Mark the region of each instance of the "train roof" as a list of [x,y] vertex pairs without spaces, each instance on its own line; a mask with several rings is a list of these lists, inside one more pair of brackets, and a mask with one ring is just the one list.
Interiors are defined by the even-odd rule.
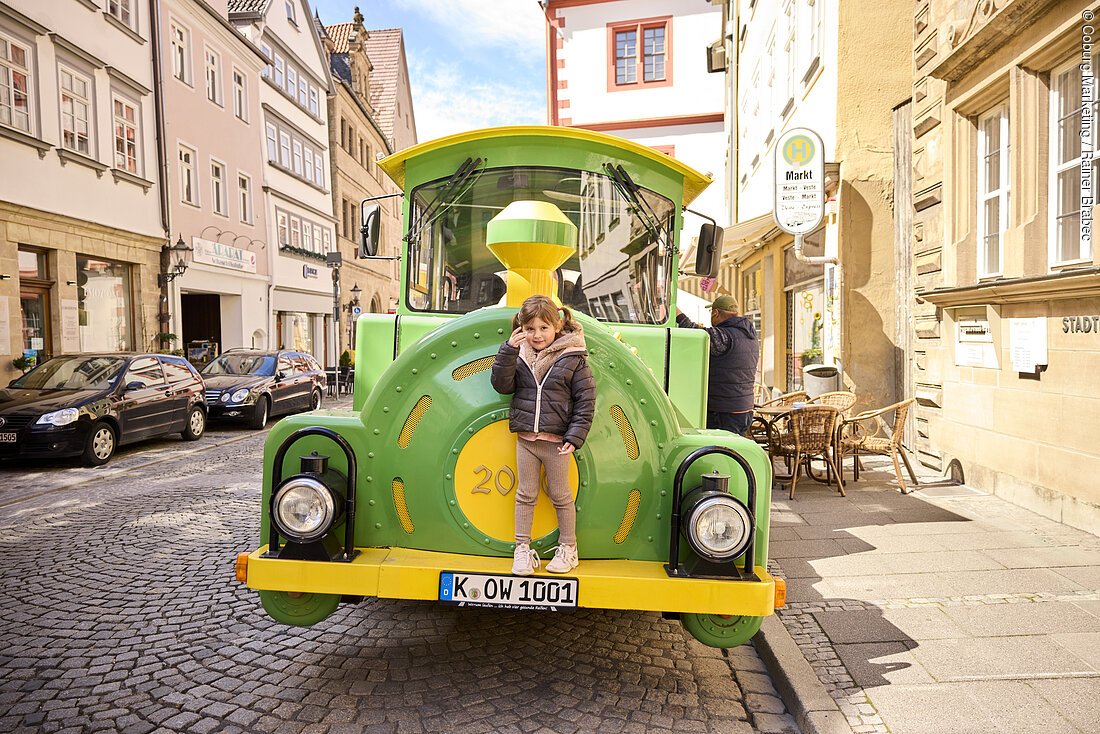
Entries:
[[421,156],[438,152],[450,147],[481,140],[496,140],[511,137],[561,138],[590,144],[595,148],[603,147],[610,156],[616,151],[623,151],[639,156],[660,167],[674,172],[683,177],[682,205],[687,206],[711,183],[712,179],[679,161],[648,146],[623,138],[580,128],[555,126],[506,126],[473,130],[431,140],[400,151],[379,161],[378,164],[400,188],[405,189],[405,174],[407,161]]

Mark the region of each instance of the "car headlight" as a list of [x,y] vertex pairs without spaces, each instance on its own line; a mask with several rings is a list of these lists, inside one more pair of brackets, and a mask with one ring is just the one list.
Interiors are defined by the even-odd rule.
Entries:
[[228,402],[230,399],[230,393],[226,392],[227,393],[223,393],[220,397],[221,402]]
[[250,389],[243,388],[234,392],[229,398],[230,402],[239,403],[244,402],[248,397],[250,393]]
[[41,425],[50,424],[58,427],[68,425],[78,420],[79,416],[79,411],[75,408],[67,408],[45,414],[38,418],[36,423]]
[[692,549],[702,557],[717,561],[731,560],[742,554],[750,543],[753,531],[751,515],[744,504],[731,495],[721,492],[702,492],[684,499],[690,503],[683,514],[683,531]]
[[289,539],[299,542],[308,542],[319,539],[326,534],[334,523],[337,513],[336,499],[332,491],[322,482],[314,478],[298,476],[291,479],[277,489],[273,504],[273,519],[280,532]]

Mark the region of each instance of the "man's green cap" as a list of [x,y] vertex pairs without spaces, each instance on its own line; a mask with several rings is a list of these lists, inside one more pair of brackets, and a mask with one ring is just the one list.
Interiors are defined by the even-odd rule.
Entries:
[[739,305],[736,299],[730,295],[720,295],[711,303],[704,308],[715,309],[732,313],[737,313],[739,310]]

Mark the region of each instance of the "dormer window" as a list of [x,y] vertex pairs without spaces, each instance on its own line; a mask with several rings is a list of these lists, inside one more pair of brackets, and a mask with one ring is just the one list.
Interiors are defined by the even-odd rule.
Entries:
[[295,8],[294,5],[294,0],[285,0],[285,6],[286,10],[287,18],[292,24],[297,25]]

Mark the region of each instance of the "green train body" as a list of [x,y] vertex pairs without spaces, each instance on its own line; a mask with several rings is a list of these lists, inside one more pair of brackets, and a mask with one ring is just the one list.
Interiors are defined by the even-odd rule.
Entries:
[[[266,443],[260,547],[238,559],[238,577],[257,590],[271,617],[288,624],[316,624],[344,601],[371,596],[541,608],[592,607],[649,610],[677,614],[691,634],[707,645],[726,647],[745,642],[782,599],[783,583],[766,573],[772,469],[767,454],[746,438],[704,428],[709,347],[705,331],[674,328],[675,276],[683,207],[710,181],[659,152],[611,136],[565,128],[522,127],[476,131],[419,145],[381,163],[403,189],[407,244],[402,254],[401,303],[395,314],[364,314],[357,322],[353,411],[327,410],[283,419],[271,431]],[[520,580],[509,576],[514,545],[515,437],[506,429],[510,396],[497,394],[488,382],[493,356],[511,331],[516,302],[541,287],[573,308],[583,326],[597,386],[596,414],[586,444],[574,454],[571,478],[576,497],[579,567],[562,582],[540,570],[527,587],[555,597],[538,603],[506,595],[490,600],[490,592]],[[556,245],[560,264],[542,255],[547,221],[494,224],[508,241],[509,267],[496,261],[492,252],[507,249],[485,235],[510,201],[553,203],[577,228],[576,246]],[[742,507],[746,545],[736,557],[716,558],[689,536],[688,519],[701,518],[712,504]],[[532,546],[546,555],[558,539],[553,510],[544,494],[537,504]],[[308,506],[325,524],[310,537],[283,508],[327,492],[329,497]],[[464,580],[479,585],[477,598],[465,597]]]

